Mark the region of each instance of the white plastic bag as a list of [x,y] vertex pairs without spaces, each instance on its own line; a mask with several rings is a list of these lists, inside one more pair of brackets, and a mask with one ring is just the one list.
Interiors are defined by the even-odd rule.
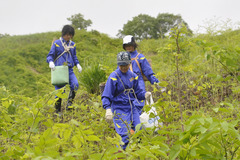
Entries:
[[[158,128],[157,129],[158,131],[159,127],[163,126],[163,123],[162,122],[160,123],[157,121],[161,118],[157,115],[156,108],[153,106],[152,106],[154,103],[152,96],[152,94],[149,99],[150,102],[149,103],[146,99],[146,104],[151,106],[151,109],[147,112],[143,112],[140,116],[140,122],[143,123],[143,127],[146,128],[153,128],[154,126]],[[154,115],[154,117],[152,118],[149,117],[152,112]]]

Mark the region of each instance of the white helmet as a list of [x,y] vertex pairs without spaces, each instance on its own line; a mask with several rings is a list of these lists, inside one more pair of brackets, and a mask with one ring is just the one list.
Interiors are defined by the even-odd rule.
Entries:
[[123,49],[125,49],[125,45],[130,45],[134,47],[135,50],[137,47],[137,43],[136,45],[135,39],[132,35],[128,35],[124,37],[123,40]]

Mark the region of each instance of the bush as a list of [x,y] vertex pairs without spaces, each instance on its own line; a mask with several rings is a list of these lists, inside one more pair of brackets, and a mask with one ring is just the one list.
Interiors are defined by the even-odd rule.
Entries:
[[80,84],[86,88],[87,92],[94,94],[95,93],[99,94],[100,93],[99,84],[102,82],[106,81],[106,74],[104,70],[103,70],[99,64],[94,64],[96,65],[92,65],[85,69],[84,70],[81,75],[80,78]]

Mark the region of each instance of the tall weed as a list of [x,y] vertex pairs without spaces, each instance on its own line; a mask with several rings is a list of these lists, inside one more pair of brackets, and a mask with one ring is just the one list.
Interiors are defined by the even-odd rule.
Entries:
[[106,79],[106,74],[105,72],[99,64],[96,64],[92,65],[83,70],[82,74],[80,76],[80,84],[85,87],[88,92],[89,93],[94,94],[94,93],[98,94],[100,92],[99,85],[100,83],[105,81]]

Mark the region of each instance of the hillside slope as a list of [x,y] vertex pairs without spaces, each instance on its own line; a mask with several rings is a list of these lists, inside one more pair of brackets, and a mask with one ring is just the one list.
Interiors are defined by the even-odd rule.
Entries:
[[[50,83],[50,70],[46,61],[46,57],[49,51],[53,39],[60,37],[61,33],[59,32],[49,32],[47,33],[42,33],[29,35],[4,37],[0,39],[0,84],[5,86],[14,93],[27,95],[31,97],[47,93],[52,86]],[[188,67],[195,66],[195,69],[198,70],[198,74],[206,73],[206,68],[209,72],[212,68],[205,67],[205,65],[202,58],[211,52],[213,54],[218,53],[223,63],[231,65],[229,68],[235,70],[236,66],[239,60],[238,56],[240,52],[239,37],[240,32],[237,29],[236,31],[228,32],[216,36],[210,35],[203,35],[187,38],[181,47],[184,58],[183,63],[186,63]],[[116,68],[115,56],[120,51],[122,51],[122,39],[113,39],[104,34],[102,34],[97,31],[88,32],[83,30],[77,30],[73,40],[76,42],[77,50],[77,55],[83,68],[98,63],[113,69]],[[165,79],[175,72],[174,56],[171,54],[175,52],[175,42],[170,39],[159,39],[157,40],[151,39],[138,42],[139,46],[138,51],[142,53],[149,59],[151,59],[153,71],[158,75],[156,77]],[[223,51],[229,54],[219,53]],[[196,63],[200,64],[202,65],[196,65]],[[171,52],[169,49],[172,47]]]
[[[41,95],[48,92],[48,88],[53,87],[50,83],[50,71],[46,62],[46,57],[50,49],[51,44],[53,39],[61,36],[61,32],[50,32],[48,33],[44,33],[28,35],[20,36],[14,36],[2,38],[0,40],[0,85],[3,85],[13,92],[18,94],[22,94],[33,97],[31,96]],[[109,63],[109,65],[114,65],[112,61],[108,61],[112,55],[115,59],[115,53],[121,50],[121,41],[118,39],[112,39],[107,36],[96,31],[88,32],[82,30],[80,31],[76,31],[73,41],[77,42],[76,43],[77,49],[77,55],[83,68],[94,63]]]

